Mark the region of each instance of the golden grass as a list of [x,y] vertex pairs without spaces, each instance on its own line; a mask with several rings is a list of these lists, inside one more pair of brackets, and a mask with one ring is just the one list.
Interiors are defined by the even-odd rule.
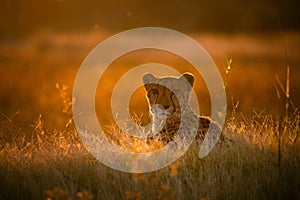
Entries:
[[232,144],[216,147],[205,159],[198,160],[198,150],[197,146],[192,146],[187,153],[176,162],[169,166],[158,171],[144,174],[132,174],[120,172],[106,167],[93,158],[82,145],[72,124],[66,129],[53,132],[47,131],[42,125],[42,118],[38,119],[35,125],[35,129],[31,140],[26,140],[21,134],[17,136],[10,142],[1,141],[0,157],[1,155],[0,168],[1,190],[0,195],[1,199],[112,199],[198,199],[202,198],[213,199],[236,199],[242,197],[249,199],[297,199],[300,195],[298,190],[300,183],[296,176],[300,171],[300,141],[299,137],[300,129],[299,111],[292,114],[286,132],[282,135],[281,152],[281,166],[278,165],[278,148],[277,144],[280,120],[271,115],[257,115],[250,117],[240,116],[244,120],[229,119],[226,126],[232,139]]

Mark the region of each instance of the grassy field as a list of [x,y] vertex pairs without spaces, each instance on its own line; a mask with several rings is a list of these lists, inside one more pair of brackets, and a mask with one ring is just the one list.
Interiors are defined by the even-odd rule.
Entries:
[[[66,129],[49,132],[43,128],[43,121],[38,120],[35,124],[31,140],[26,140],[24,135],[20,133],[9,142],[1,140],[0,182],[1,190],[0,199],[241,199],[298,199],[300,195],[299,191],[300,181],[297,177],[300,171],[300,141],[299,137],[300,127],[299,112],[293,114],[287,124],[283,124],[277,119],[270,115],[258,115],[250,117],[243,116],[243,120],[237,120],[233,117],[228,118],[227,127],[231,132],[232,144],[214,148],[212,153],[204,159],[198,160],[198,149],[194,146],[182,157],[175,163],[158,171],[144,174],[131,174],[117,171],[109,168],[100,163],[89,154],[82,145],[72,125]],[[278,144],[280,140],[280,151]]]
[[[215,148],[205,159],[198,160],[198,149],[193,147],[174,164],[155,172],[144,174],[132,174],[116,171],[105,166],[97,161],[86,151],[78,137],[73,125],[70,107],[72,86],[79,66],[91,49],[111,34],[97,31],[88,33],[65,34],[61,33],[41,33],[21,41],[2,43],[0,49],[0,74],[2,74],[0,88],[0,189],[0,199],[242,199],[299,199],[300,175],[300,114],[299,110],[300,104],[300,83],[298,79],[300,72],[300,59],[298,54],[300,46],[300,34],[291,32],[281,35],[273,33],[252,35],[236,34],[232,35],[216,34],[189,34],[201,43],[211,56],[219,68],[223,78],[226,80],[226,57],[233,60],[227,83],[228,111],[226,127],[232,140],[231,144]],[[161,52],[135,52],[126,58],[121,58],[112,64],[111,69],[107,71],[106,78],[98,87],[96,96],[98,110],[110,96],[103,96],[98,91],[112,87],[116,78],[133,65],[152,60],[179,67],[183,71],[190,69],[187,64],[171,55],[166,54],[161,58]],[[209,107],[210,103],[206,88],[202,84],[201,77],[198,77],[195,84],[195,90],[204,107]],[[138,113],[147,112],[144,94],[134,97],[131,111]],[[287,65],[290,65],[291,72],[289,77],[290,85],[289,109],[285,108],[286,73]],[[203,109],[203,114],[210,114],[210,109]],[[110,114],[102,113],[105,119]]]

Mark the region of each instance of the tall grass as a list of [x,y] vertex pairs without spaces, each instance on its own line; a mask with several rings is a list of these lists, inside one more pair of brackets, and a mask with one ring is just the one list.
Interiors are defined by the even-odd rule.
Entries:
[[199,149],[193,145],[188,152],[175,163],[165,168],[155,172],[143,174],[132,174],[116,171],[105,166],[93,158],[82,145],[72,125],[65,129],[60,131],[49,132],[43,128],[43,117],[38,118],[35,124],[34,132],[31,139],[27,139],[21,134],[12,141],[8,142],[1,140],[0,148],[0,199],[202,199],[276,199],[280,197],[286,199],[300,199],[300,179],[296,178],[300,171],[300,143],[298,135],[300,130],[300,115],[299,110],[295,110],[289,119],[286,131],[282,136],[281,153],[281,174],[278,173],[277,150],[277,136],[279,129],[280,119],[271,115],[257,114],[251,117],[247,117],[240,114],[240,120],[230,117],[226,124],[229,135],[232,139],[232,144],[216,148],[206,158],[199,160],[197,154]]

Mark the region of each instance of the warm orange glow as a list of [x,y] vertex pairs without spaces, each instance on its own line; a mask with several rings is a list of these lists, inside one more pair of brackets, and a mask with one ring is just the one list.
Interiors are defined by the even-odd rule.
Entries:
[[[223,199],[300,199],[300,109],[300,23],[299,0],[279,1],[270,1],[253,0],[245,3],[239,0],[205,1],[193,0],[187,1],[95,0],[2,0],[0,6],[0,199],[74,199],[83,200],[106,199],[198,199],[202,200]],[[201,44],[215,62],[225,83],[227,98],[227,115],[223,134],[227,137],[220,145],[216,145],[212,152],[203,159],[199,159],[199,146],[194,142],[178,160],[163,168],[153,172],[137,174],[126,173],[108,167],[93,155],[89,148],[95,147],[85,145],[79,132],[75,127],[72,106],[77,101],[72,96],[73,85],[78,71],[82,63],[96,45],[119,32],[139,27],[160,27],[173,29],[189,36]],[[160,63],[171,67],[180,73],[191,72],[195,77],[194,89],[199,102],[200,114],[209,115],[211,102],[208,90],[202,77],[188,61],[169,52],[151,49],[143,49],[123,55],[110,64],[99,81],[95,96],[95,107],[100,126],[112,143],[119,148],[132,153],[148,153],[162,148],[164,144],[157,139],[149,141],[128,135],[116,124],[111,109],[111,98],[119,79],[136,66],[148,63]],[[147,125],[150,121],[145,90],[141,84],[124,103],[128,108],[131,119],[138,124]],[[100,142],[95,152],[110,159],[114,153]],[[128,165],[134,169],[144,164],[139,159]],[[134,81],[141,81],[143,76],[136,76]],[[96,135],[89,135],[90,139],[98,139]],[[133,40],[133,44],[138,44],[138,40]],[[129,88],[130,84],[122,85]]]

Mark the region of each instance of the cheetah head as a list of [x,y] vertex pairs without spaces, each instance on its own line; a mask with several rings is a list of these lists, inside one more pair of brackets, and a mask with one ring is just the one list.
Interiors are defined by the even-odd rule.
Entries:
[[174,116],[179,117],[185,110],[189,108],[190,93],[193,86],[194,80],[194,76],[189,73],[185,73],[178,77],[168,77],[158,78],[151,74],[149,72],[143,76],[143,81],[147,94],[147,98],[149,106],[150,112],[153,116],[161,118],[166,118],[170,116]]

